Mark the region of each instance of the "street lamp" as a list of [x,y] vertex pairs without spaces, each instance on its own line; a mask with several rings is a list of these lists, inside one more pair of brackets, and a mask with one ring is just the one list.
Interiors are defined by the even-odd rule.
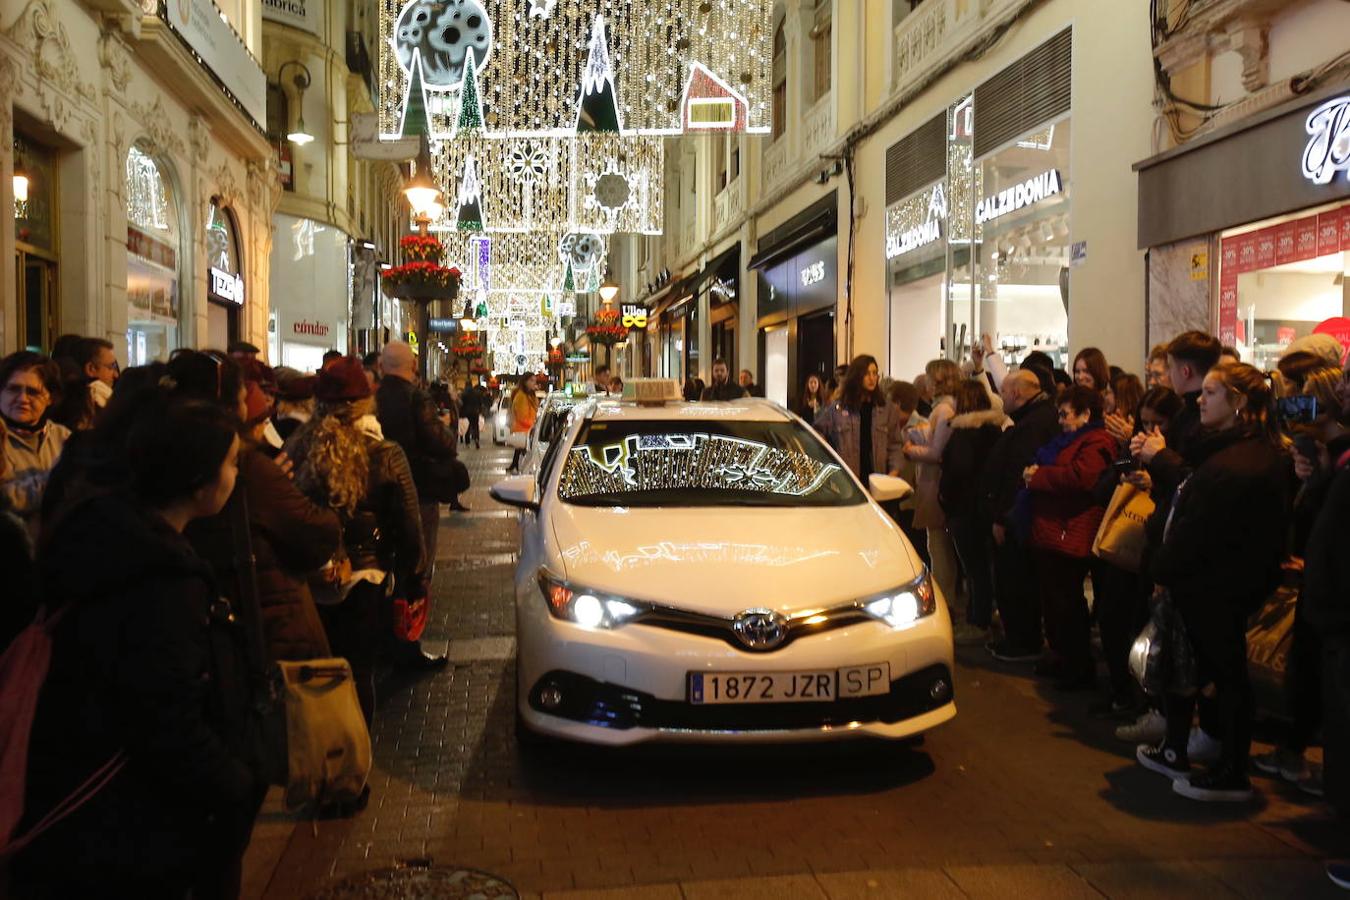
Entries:
[[606,277],[605,281],[600,287],[598,292],[602,301],[607,305],[612,303],[619,293],[619,286],[610,277]]
[[[426,236],[431,222],[441,214],[443,199],[442,193],[430,176],[431,166],[428,137],[423,133],[420,138],[418,155],[415,164],[416,168],[412,178],[406,183],[403,192],[408,201],[420,234]],[[416,303],[416,332],[425,338],[429,334],[430,304],[436,298],[432,296],[412,296],[412,300]],[[418,355],[419,374],[424,384],[428,379],[428,353]],[[454,299],[453,293],[448,299]]]
[[278,71],[278,81],[282,79],[282,73],[290,66],[297,66],[302,72],[296,74],[293,82],[298,94],[298,116],[296,128],[287,135],[288,140],[299,145],[306,145],[314,140],[314,136],[306,131],[303,113],[303,103],[304,93],[312,85],[312,77],[310,72],[304,64],[295,60],[284,62]]

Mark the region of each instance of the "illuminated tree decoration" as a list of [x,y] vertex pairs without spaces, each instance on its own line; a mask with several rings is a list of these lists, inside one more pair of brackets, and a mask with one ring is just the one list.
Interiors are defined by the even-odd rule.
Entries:
[[430,134],[430,121],[420,59],[420,53],[414,52],[411,63],[411,75],[399,133],[404,137]]
[[457,133],[482,130],[484,122],[475,61],[472,54],[468,54],[463,65],[463,77],[461,85],[460,106],[456,129]]
[[482,184],[478,177],[475,158],[471,155],[465,158],[463,173],[457,195],[458,212],[456,222],[456,230],[479,232],[484,230]]
[[565,275],[561,289],[566,293],[576,293],[575,279],[572,266],[569,261],[566,267]]

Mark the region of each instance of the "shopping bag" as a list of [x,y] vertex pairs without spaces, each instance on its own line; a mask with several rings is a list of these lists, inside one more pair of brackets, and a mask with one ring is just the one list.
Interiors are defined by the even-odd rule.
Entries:
[[295,662],[283,661],[278,663],[286,719],[287,771],[285,802],[290,810],[356,800],[361,796],[372,766],[371,740],[357,695],[350,666],[345,659],[333,658]]
[[1147,544],[1146,523],[1154,511],[1155,505],[1149,494],[1123,482],[1115,489],[1094,540],[1092,551],[1095,556],[1123,570],[1136,573],[1140,571],[1144,552]]
[[1196,692],[1197,663],[1184,623],[1169,594],[1163,590],[1155,601],[1148,621],[1132,645],[1128,660],[1129,670],[1146,693],[1152,696],[1160,696],[1167,693],[1188,696]]

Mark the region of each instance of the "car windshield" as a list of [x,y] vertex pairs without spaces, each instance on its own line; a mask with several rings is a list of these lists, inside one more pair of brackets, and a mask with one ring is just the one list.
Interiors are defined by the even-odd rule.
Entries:
[[568,451],[559,477],[558,495],[564,502],[590,506],[771,506],[786,507],[851,505],[865,502],[864,495],[814,434],[796,422],[653,420],[588,421]]

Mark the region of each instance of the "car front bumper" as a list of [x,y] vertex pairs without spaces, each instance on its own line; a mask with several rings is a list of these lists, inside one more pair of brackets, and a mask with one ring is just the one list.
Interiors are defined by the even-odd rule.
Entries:
[[[830,740],[866,736],[897,740],[923,733],[955,716],[951,630],[945,606],[906,629],[893,630],[879,622],[867,622],[800,639],[774,652],[748,652],[717,638],[637,625],[610,630],[590,630],[551,618],[537,599],[527,597],[518,620],[518,712],[526,728],[544,735],[597,744],[628,745],[652,741],[721,743]],[[881,662],[889,664],[890,687],[888,693],[822,702],[696,705],[688,701],[688,673],[802,671],[868,665]]]

